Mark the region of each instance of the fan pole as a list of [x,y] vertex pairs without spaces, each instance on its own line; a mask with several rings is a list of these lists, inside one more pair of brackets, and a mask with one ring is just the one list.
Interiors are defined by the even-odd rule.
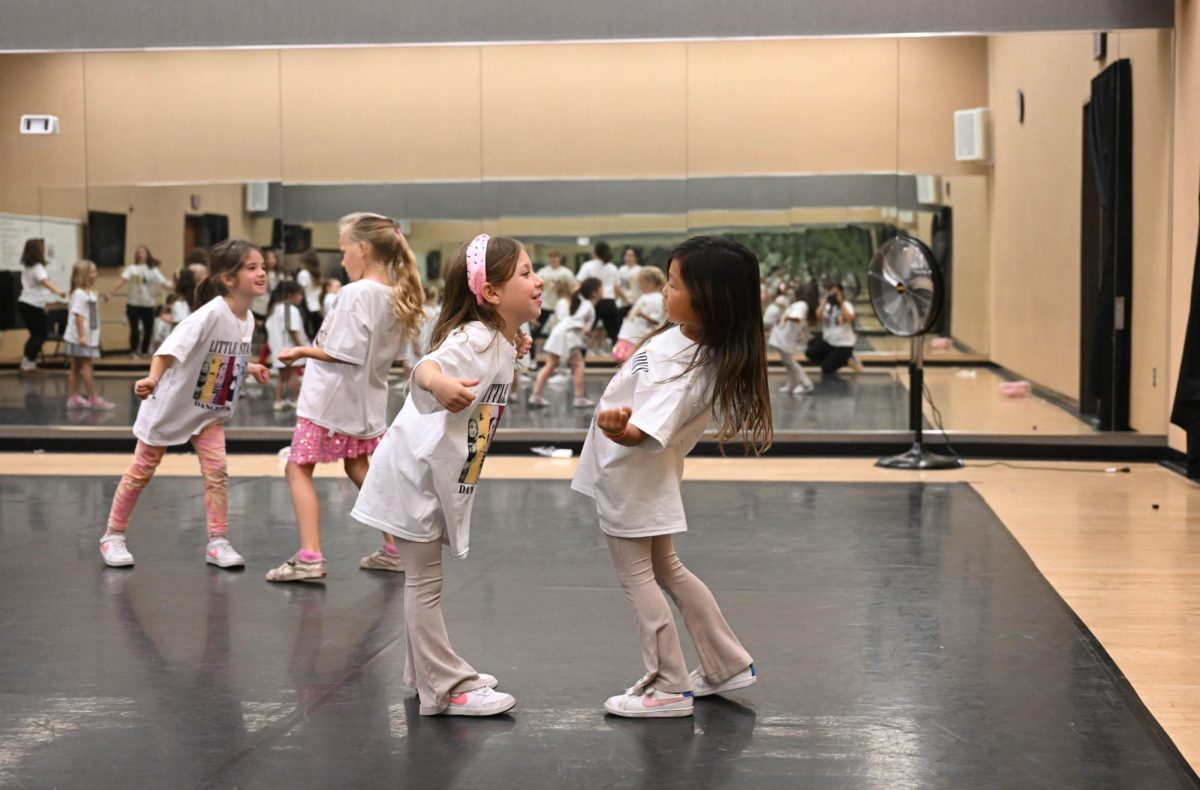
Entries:
[[913,444],[908,452],[878,460],[875,466],[897,469],[924,469],[931,470],[960,468],[964,466],[962,459],[942,455],[926,451],[923,445],[923,413],[922,408],[924,388],[923,377],[923,335],[912,336],[912,348],[909,365],[910,382],[909,424],[913,434]]

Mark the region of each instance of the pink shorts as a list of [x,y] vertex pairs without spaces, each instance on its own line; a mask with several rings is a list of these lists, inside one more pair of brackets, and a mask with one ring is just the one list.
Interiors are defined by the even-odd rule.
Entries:
[[372,454],[382,439],[382,435],[368,439],[353,438],[320,426],[303,417],[298,417],[288,458],[290,462],[302,465],[333,462]]

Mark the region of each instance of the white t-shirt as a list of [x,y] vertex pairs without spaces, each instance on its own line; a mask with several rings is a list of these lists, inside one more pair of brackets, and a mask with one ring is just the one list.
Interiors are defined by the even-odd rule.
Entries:
[[794,354],[797,350],[797,342],[807,335],[807,324],[808,304],[802,300],[798,300],[789,306],[777,324],[772,327],[768,340],[768,345],[783,352]]
[[22,274],[21,278],[22,288],[18,301],[34,307],[42,307],[58,299],[55,293],[42,283],[50,278],[48,272],[43,264],[38,263],[31,266],[22,266]]
[[653,292],[640,296],[622,323],[617,340],[625,340],[636,345],[645,337],[663,325],[666,320],[664,298],[661,292]]
[[[282,349],[300,345],[307,345],[303,318],[297,305],[285,302],[278,302],[272,309],[265,323],[268,344],[273,362],[272,366],[275,371],[286,367],[278,359],[278,354]],[[308,360],[301,359],[294,364],[301,365]]]
[[370,280],[360,280],[342,287],[330,311],[325,317],[314,343],[340,362],[330,362],[314,359],[308,361],[297,409],[297,415],[325,428],[355,438],[373,438],[386,431],[387,378],[392,362],[401,354],[403,339],[401,327],[394,314],[392,288],[385,284]]
[[711,396],[712,379],[709,366],[702,366],[685,373],[698,347],[677,326],[654,337],[622,365],[606,389],[596,410],[631,407],[630,423],[647,435],[639,447],[624,447],[604,436],[593,419],[582,450],[571,488],[595,499],[601,529],[608,535],[619,537],[640,537],[687,531],[686,520],[680,490],[684,458],[700,439],[712,415]]
[[171,314],[172,318],[176,324],[182,321],[190,315],[191,311],[186,300],[179,298],[174,301],[171,305]]
[[144,263],[133,263],[126,267],[119,276],[130,285],[126,304],[136,307],[152,307],[156,305],[157,288],[167,284],[167,280],[157,267],[152,267]]
[[156,351],[170,334],[173,328],[173,324],[169,323],[161,318],[156,316],[153,322],[151,340],[151,350]]
[[516,366],[516,349],[491,328],[474,321],[452,332],[438,348],[422,359],[435,361],[447,376],[478,379],[474,403],[456,414],[443,409],[432,394],[414,384],[404,405],[377,448],[351,517],[403,539],[418,542],[446,541],[454,557],[466,557],[469,547],[469,530],[473,496],[486,455],[506,405]]
[[305,303],[308,310],[312,313],[318,313],[321,309],[321,286],[307,269],[302,268],[297,273],[295,279],[298,284],[304,289],[305,295]]
[[[637,284],[637,279],[643,267],[640,265],[635,265],[631,267],[622,264],[618,269],[618,283],[625,294],[636,302],[640,289]],[[622,306],[628,303],[618,299],[618,304]]]
[[217,296],[197,310],[174,329],[154,354],[174,357],[175,361],[163,375],[155,393],[141,403],[133,430],[136,437],[147,444],[158,447],[182,444],[213,422],[226,421],[233,416],[252,351],[253,317],[249,312],[243,320],[236,317],[223,296]]
[[577,281],[575,275],[564,266],[560,266],[556,269],[549,266],[545,266],[538,270],[537,275],[544,282],[542,298],[544,310],[554,311],[561,299],[569,303],[569,296],[565,297],[560,296],[558,287],[565,282],[566,286],[565,292],[569,293],[574,287]]
[[603,284],[603,298],[610,299],[615,299],[615,287],[619,277],[618,267],[610,262],[606,263],[598,259],[592,259],[581,265],[576,278],[580,282],[590,277],[599,278]]
[[[100,344],[100,325],[97,295],[91,292],[78,288],[70,294],[67,326],[63,336],[65,342],[89,347],[98,348]],[[78,330],[76,316],[83,316],[87,335],[81,339]]]
[[841,308],[835,308],[826,304],[823,326],[823,338],[830,345],[836,347],[854,347],[856,343],[856,336],[853,326],[853,320],[855,313],[853,305],[848,301],[844,304],[851,317],[850,320],[845,320]]
[[570,356],[572,349],[582,349],[586,347],[584,332],[591,329],[596,319],[595,307],[588,299],[581,299],[580,303],[575,312],[565,319],[558,321],[549,335],[543,348],[545,352],[554,354],[563,360]]

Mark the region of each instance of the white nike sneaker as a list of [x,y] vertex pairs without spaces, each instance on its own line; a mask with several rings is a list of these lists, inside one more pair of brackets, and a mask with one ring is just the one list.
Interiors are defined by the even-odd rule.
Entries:
[[692,670],[689,676],[696,697],[708,696],[747,687],[757,682],[757,674],[755,666],[752,662],[748,667],[720,684],[709,684],[700,666]]
[[134,559],[126,546],[124,533],[108,532],[100,539],[100,548],[102,556],[106,564],[111,567],[127,567],[134,565]]
[[672,693],[659,691],[650,686],[640,691],[636,685],[622,694],[610,697],[603,706],[608,713],[619,716],[637,718],[683,717],[692,715],[694,705],[693,692]]
[[516,701],[512,695],[502,692],[497,692],[485,685],[478,688],[449,696],[449,706],[443,711],[444,715],[483,716],[495,715],[506,712],[515,706]]
[[222,537],[209,539],[206,549],[206,563],[223,568],[244,567],[245,563],[244,558],[234,550],[229,541]]

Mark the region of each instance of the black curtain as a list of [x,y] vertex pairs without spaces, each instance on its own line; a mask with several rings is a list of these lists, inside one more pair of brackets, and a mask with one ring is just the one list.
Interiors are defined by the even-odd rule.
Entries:
[[1198,239],[1194,268],[1190,306],[1179,375],[1170,421],[1187,431],[1187,474],[1189,478],[1200,478],[1200,241]]
[[1099,419],[1102,430],[1129,430],[1130,341],[1132,281],[1132,100],[1130,60],[1124,59],[1112,64],[1092,80],[1087,140],[1101,209],[1100,282],[1096,316],[1092,325],[1093,337],[1090,379],[1094,394],[1100,399]]
[[947,336],[951,335],[950,318],[950,307],[952,290],[953,246],[953,229],[952,208],[942,206],[933,216],[930,248],[941,269],[943,289],[943,308],[930,331],[934,335]]

